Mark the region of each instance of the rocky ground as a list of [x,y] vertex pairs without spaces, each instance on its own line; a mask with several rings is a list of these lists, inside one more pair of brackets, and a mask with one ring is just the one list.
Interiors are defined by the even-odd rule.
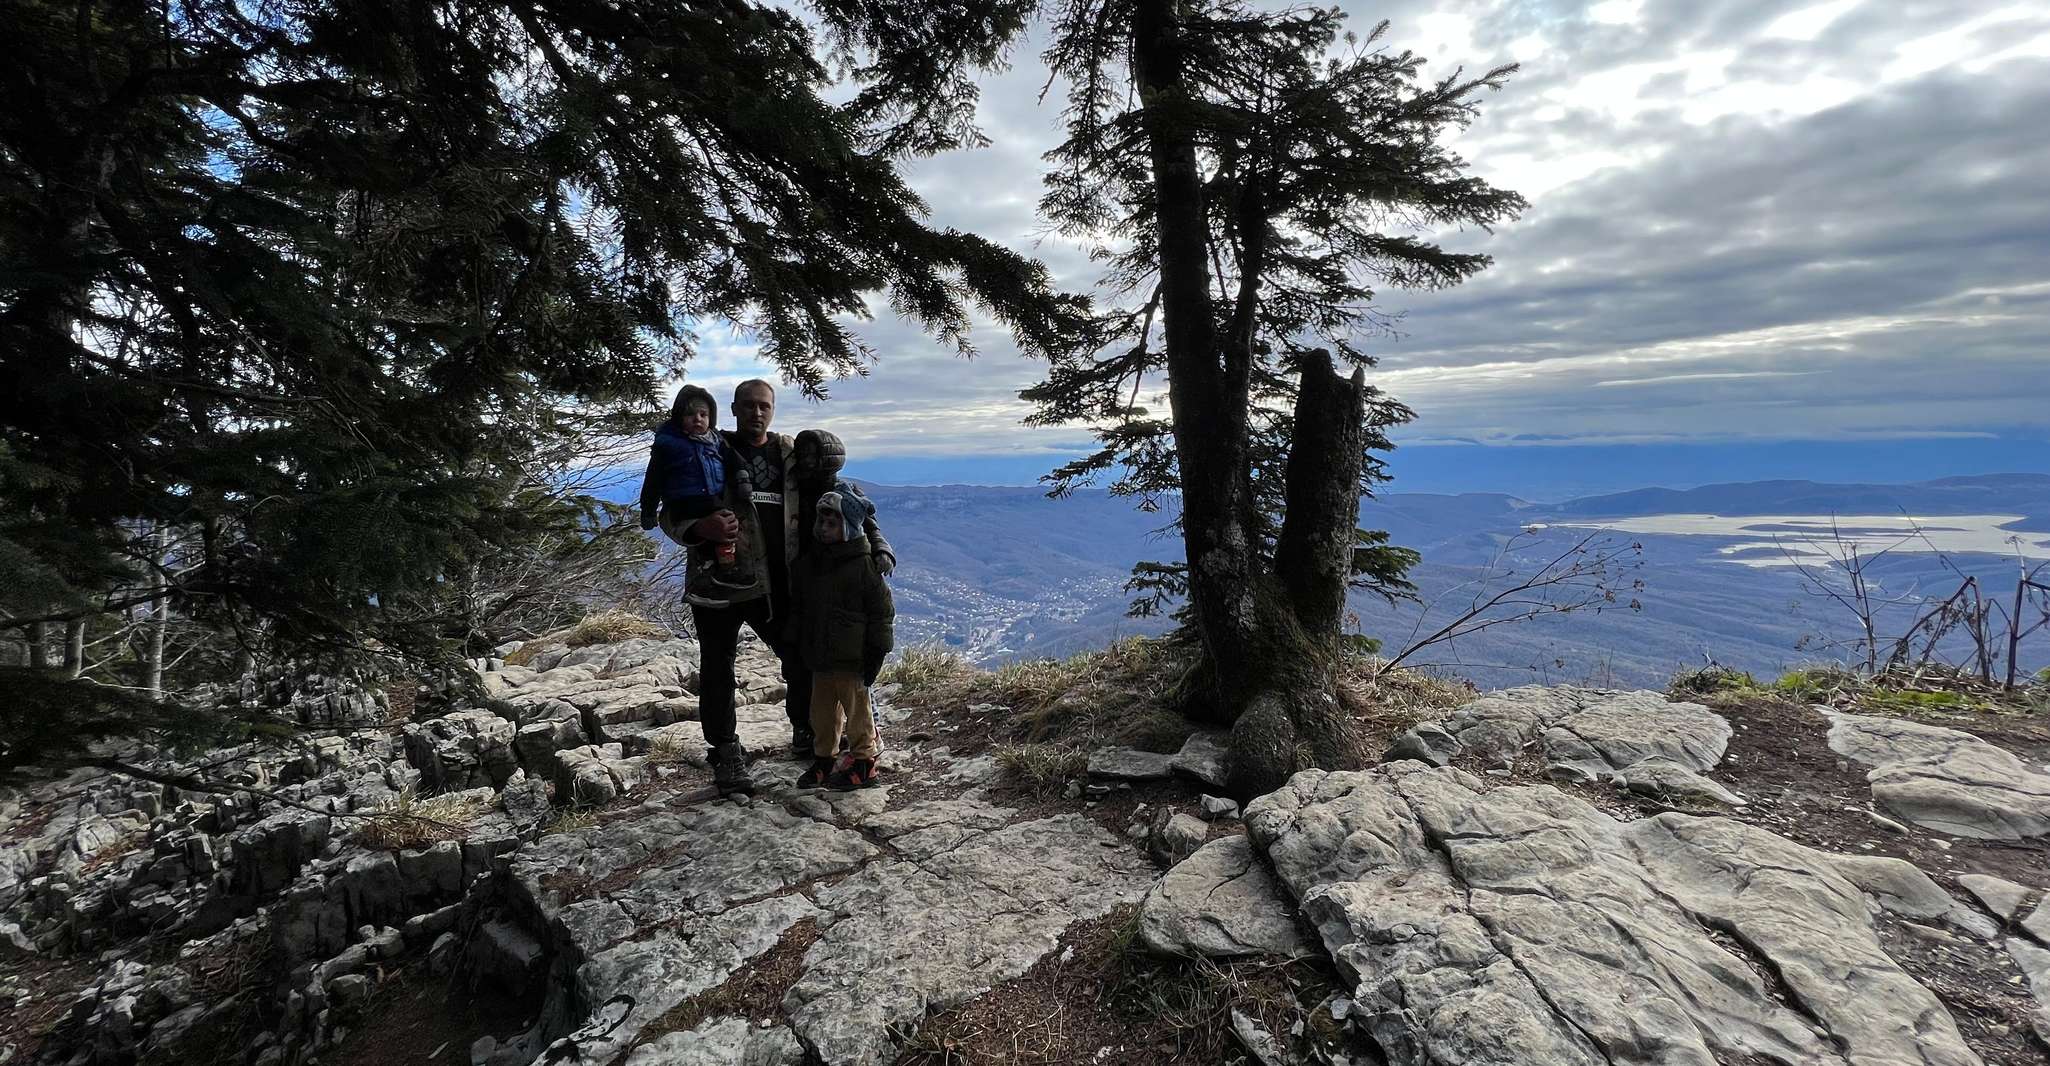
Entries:
[[1175,752],[1097,749],[1070,779],[1018,781],[994,757],[1007,707],[879,703],[888,750],[883,787],[848,794],[792,790],[780,680],[759,646],[744,653],[740,718],[763,788],[751,801],[713,797],[696,717],[694,645],[643,639],[575,649],[547,640],[482,663],[491,705],[390,725],[374,705],[328,701],[326,730],[299,743],[216,752],[200,765],[150,764],[216,784],[207,794],[102,773],[61,775],[0,799],[0,1063],[428,1063],[561,1064],[1097,1062],[1428,1063],[2018,1063],[2050,1061],[2050,851],[2050,731],[2027,719],[1910,721],[1764,699],[1675,704],[1660,695],[1533,687],[1490,694],[1390,739],[1388,763],[1363,772],[1305,773],[1244,809],[1214,795],[1228,756],[1218,737],[1197,733]]

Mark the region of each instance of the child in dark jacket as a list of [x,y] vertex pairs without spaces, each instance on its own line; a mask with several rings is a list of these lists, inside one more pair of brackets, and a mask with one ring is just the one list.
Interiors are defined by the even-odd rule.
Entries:
[[[877,737],[867,691],[878,675],[894,640],[894,607],[890,593],[870,553],[862,525],[869,516],[867,501],[857,493],[834,490],[823,493],[814,505],[813,545],[798,561],[791,588],[795,647],[812,675],[811,723],[814,740],[813,765],[796,782],[800,788],[828,787],[843,790],[869,787],[877,781]],[[852,747],[846,765],[834,769],[843,727]]]
[[[709,391],[694,385],[684,385],[676,394],[670,418],[656,430],[641,492],[640,523],[644,531],[659,527],[680,545],[682,530],[689,524],[714,513],[729,512],[725,500],[747,500],[751,494],[745,467],[715,430],[716,405]],[[750,571],[738,565],[737,546],[729,541],[713,548],[714,566],[688,585],[688,599],[718,606],[726,595],[752,590],[757,583]]]

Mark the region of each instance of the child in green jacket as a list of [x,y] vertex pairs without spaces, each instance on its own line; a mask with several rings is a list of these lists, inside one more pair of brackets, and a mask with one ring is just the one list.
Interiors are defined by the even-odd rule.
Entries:
[[[796,782],[801,788],[828,787],[843,790],[870,787],[876,781],[877,738],[868,695],[894,640],[894,608],[891,595],[871,555],[863,527],[869,515],[867,501],[857,492],[834,490],[821,495],[815,507],[812,548],[800,557],[792,575],[791,616],[796,629],[794,646],[812,675],[811,721],[814,740],[813,764]],[[836,771],[834,765],[844,727],[851,749],[849,761]]]

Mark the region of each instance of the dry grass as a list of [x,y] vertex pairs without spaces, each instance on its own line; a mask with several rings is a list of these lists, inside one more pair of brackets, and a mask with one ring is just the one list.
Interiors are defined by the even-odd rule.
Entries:
[[1069,745],[1042,743],[1011,743],[998,746],[992,751],[998,768],[1011,782],[1027,789],[1037,795],[1044,795],[1059,791],[1069,779],[1080,775],[1087,767],[1088,753],[1085,749]]
[[1752,674],[1716,665],[1681,671],[1670,680],[1666,693],[1669,699],[1680,701],[1698,701],[1725,693],[1755,690],[1760,687]]
[[546,633],[528,640],[506,657],[505,663],[515,666],[529,666],[544,651],[612,643],[633,639],[662,639],[674,635],[666,627],[626,610],[612,609],[588,615],[572,626]]
[[1341,701],[1370,732],[1393,737],[1423,721],[1441,718],[1457,707],[1474,699],[1479,692],[1470,682],[1400,667],[1389,669],[1378,656],[1349,657],[1341,664],[1337,685]]
[[929,1016],[906,1040],[897,1066],[1054,1066],[1058,1064],[1114,1062],[1145,1066],[1203,1066],[1249,1060],[1230,1029],[1234,1009],[1254,1017],[1284,1045],[1290,1062],[1332,1062],[1336,1052],[1356,1053],[1319,1005],[1341,988],[1323,962],[1262,959],[1225,963],[1202,959],[1163,959],[1146,954],[1136,942],[1136,908],[1126,906],[1098,919],[1076,922],[1061,938],[1064,949],[1047,955],[1024,976],[999,986],[994,992]]
[[676,736],[664,733],[656,736],[651,742],[645,756],[646,765],[650,767],[665,765],[675,765],[685,761],[689,746]]
[[506,665],[524,667],[531,665],[543,650],[556,646],[561,636],[560,632],[537,637],[523,642],[522,646],[505,657]]
[[1820,664],[1794,669],[1769,682],[1760,682],[1750,674],[1718,667],[1681,672],[1668,685],[1669,698],[1700,702],[1719,710],[1742,706],[1748,701],[1773,700],[1792,705],[1821,705],[1866,714],[1953,719],[1982,715],[2034,715],[2050,709],[2050,686],[2040,681],[2026,682],[2011,690],[1955,668],[1938,664],[1888,668],[1872,676],[1837,664]]
[[[1158,751],[1176,751],[1198,727],[1179,712],[1187,686],[1204,683],[1193,668],[1195,649],[1186,641],[1168,638],[1132,638],[1062,660],[1044,659],[1015,662],[991,671],[967,667],[949,653],[931,653],[912,667],[920,685],[908,685],[897,700],[912,707],[951,708],[987,703],[1001,705],[1011,713],[995,727],[996,753],[1013,779],[1036,788],[1056,776],[1068,752],[1083,752],[1109,744]],[[1478,695],[1471,683],[1414,670],[1387,668],[1381,658],[1349,654],[1339,667],[1339,697],[1370,734],[1391,737],[1422,720],[1438,718]]]
[[490,808],[488,801],[462,793],[420,798],[409,787],[367,817],[351,834],[356,843],[382,850],[405,850],[423,847],[446,840],[460,839],[467,834],[467,825]]
[[974,672],[974,668],[956,652],[937,644],[921,644],[902,649],[896,660],[887,666],[878,680],[886,684],[897,684],[910,693],[926,692],[943,683],[957,679]]
[[978,704],[998,704],[1011,712],[996,730],[998,736],[1025,744],[1053,744],[1081,749],[1109,742],[1171,751],[1193,728],[1172,710],[1172,697],[1189,660],[1185,646],[1171,639],[1130,638],[1096,651],[1067,658],[1018,661],[992,670],[976,669],[945,649],[915,649],[883,676],[902,685],[896,702],[911,708],[954,708]]
[[638,638],[660,639],[671,635],[666,628],[625,610],[609,610],[585,617],[563,635],[563,643],[571,648],[613,643]]
[[1061,660],[1044,659],[1013,663],[980,677],[974,699],[1003,704],[1017,712],[1016,731],[1021,739],[1036,742],[1064,741],[1083,748],[1112,742],[1150,748],[1176,748],[1193,729],[1173,708],[1173,697],[1191,660],[1184,646],[1166,639],[1127,638],[1102,649]]
[[599,825],[601,820],[597,812],[587,808],[569,808],[559,813],[542,831],[542,835],[582,831]]

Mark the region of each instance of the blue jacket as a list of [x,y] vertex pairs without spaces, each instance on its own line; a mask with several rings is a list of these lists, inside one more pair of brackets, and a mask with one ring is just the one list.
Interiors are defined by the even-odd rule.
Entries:
[[655,432],[641,493],[641,526],[653,529],[661,503],[696,496],[719,496],[726,486],[726,467],[721,455],[724,444],[715,432],[712,442],[694,440],[670,422],[664,422]]

